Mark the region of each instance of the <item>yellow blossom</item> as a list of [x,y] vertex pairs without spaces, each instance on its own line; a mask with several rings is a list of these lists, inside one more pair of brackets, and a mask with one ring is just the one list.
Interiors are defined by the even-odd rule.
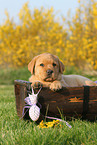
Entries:
[[59,120],[54,120],[51,122],[43,122],[43,120],[42,120],[39,125],[38,127],[41,128],[49,128],[54,127],[60,125],[58,126],[62,126],[59,124]]
[[91,66],[92,68],[97,70],[97,61],[96,63],[97,57],[97,4],[96,0],[84,1],[82,1],[78,0],[79,4],[79,6],[76,11],[74,15],[70,18],[70,20],[63,17],[63,23],[60,23],[60,22],[55,13],[53,8],[47,9],[46,9],[42,7],[39,9],[35,8],[32,13],[32,11],[29,7],[29,3],[28,2],[24,4],[19,13],[19,22],[17,25],[10,16],[7,11],[5,11],[6,17],[6,19],[4,23],[0,25],[0,66],[15,67],[26,66],[34,56],[39,54],[41,53],[48,52],[58,56],[66,66],[70,66],[74,65],[76,67],[83,67],[87,65]]

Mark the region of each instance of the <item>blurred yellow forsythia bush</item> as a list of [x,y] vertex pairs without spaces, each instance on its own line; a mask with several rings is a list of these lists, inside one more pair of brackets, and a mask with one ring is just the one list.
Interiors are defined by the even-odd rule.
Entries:
[[44,9],[43,6],[40,10],[38,9],[34,9],[33,12],[29,9],[28,3],[25,3],[21,10],[20,9],[19,18],[19,23],[17,24],[12,20],[14,19],[10,19],[8,12],[6,12],[6,17],[7,15],[6,21],[1,25],[0,26],[0,66],[12,67],[16,67],[23,66],[27,65],[34,56],[40,54],[40,53],[49,52],[58,56],[62,60],[65,65],[69,66],[73,65],[77,67],[83,67],[87,65],[89,65],[93,67],[91,68],[97,69],[97,4],[96,0],[90,0],[83,3],[79,0],[78,3],[79,3],[79,7],[76,11],[75,15],[71,17],[67,15],[67,18],[62,17],[62,21],[61,23],[57,17],[56,19],[56,14],[54,14],[53,8],[48,9]]

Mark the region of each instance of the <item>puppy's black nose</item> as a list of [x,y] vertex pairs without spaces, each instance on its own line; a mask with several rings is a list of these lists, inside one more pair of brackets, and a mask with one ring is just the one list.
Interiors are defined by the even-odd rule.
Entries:
[[47,72],[48,75],[50,75],[54,72],[52,70],[48,69]]

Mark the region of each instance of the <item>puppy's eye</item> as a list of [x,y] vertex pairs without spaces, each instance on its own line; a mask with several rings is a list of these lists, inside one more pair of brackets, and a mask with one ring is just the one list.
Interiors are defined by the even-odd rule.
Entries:
[[54,62],[53,64],[54,68],[56,65]]
[[44,67],[44,64],[42,63],[41,62],[40,66]]

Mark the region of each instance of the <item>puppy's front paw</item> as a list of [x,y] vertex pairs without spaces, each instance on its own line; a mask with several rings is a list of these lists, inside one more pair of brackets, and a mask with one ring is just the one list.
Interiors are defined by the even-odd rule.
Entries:
[[56,81],[52,83],[51,82],[50,88],[51,90],[56,91],[62,89],[62,85],[60,81]]
[[31,86],[34,88],[40,88],[44,85],[40,82],[36,81],[37,82],[32,82]]

